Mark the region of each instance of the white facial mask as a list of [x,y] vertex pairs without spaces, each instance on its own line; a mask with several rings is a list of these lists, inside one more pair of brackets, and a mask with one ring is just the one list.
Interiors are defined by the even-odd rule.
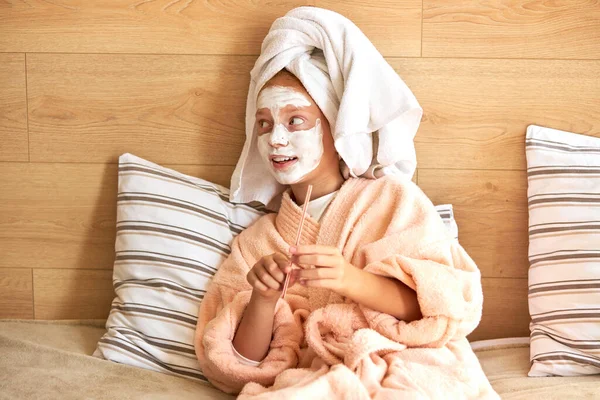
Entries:
[[[314,127],[308,130],[290,132],[281,124],[276,125],[271,132],[258,137],[258,148],[262,158],[268,165],[271,172],[279,183],[289,185],[297,182],[311,172],[319,165],[323,152],[323,146],[322,141],[323,135],[321,127],[320,119],[317,119]],[[297,157],[298,159],[291,165],[283,170],[276,169],[269,157],[274,155],[285,157]],[[272,147],[277,143],[284,145],[280,147]]]
[[[257,101],[257,108],[269,108],[274,119],[274,125],[272,131],[258,137],[258,148],[262,158],[277,181],[282,184],[291,184],[299,181],[319,165],[323,152],[323,134],[320,120],[317,119],[314,127],[307,130],[290,132],[279,119],[279,110],[289,105],[300,107],[311,106],[310,101],[301,93],[286,87],[273,86],[265,89],[261,92]],[[275,155],[285,157],[297,157],[296,161],[284,170],[276,169],[270,157]]]
[[257,100],[257,109],[265,108],[269,108],[272,114],[273,118],[278,119],[279,117],[279,110],[288,105],[292,105],[299,108],[302,107],[307,107],[311,105],[311,102],[303,94],[288,87],[276,86],[270,86],[270,87],[263,89],[260,93]]

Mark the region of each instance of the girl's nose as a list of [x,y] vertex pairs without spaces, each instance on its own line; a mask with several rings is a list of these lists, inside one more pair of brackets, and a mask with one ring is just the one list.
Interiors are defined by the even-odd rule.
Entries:
[[270,138],[269,143],[271,147],[276,148],[286,147],[289,143],[288,135],[284,127],[280,125],[276,125],[273,129]]

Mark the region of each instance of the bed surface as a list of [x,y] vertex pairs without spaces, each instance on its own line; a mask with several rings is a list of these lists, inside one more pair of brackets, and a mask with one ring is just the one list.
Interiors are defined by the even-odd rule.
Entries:
[[103,320],[55,321],[28,321],[4,320],[0,323],[0,376],[10,378],[0,380],[0,399],[66,399],[179,399],[183,400],[230,399],[234,398],[207,384],[165,374],[99,359],[91,356],[99,339],[105,332]]
[[[233,397],[225,394],[207,384],[99,359],[91,357],[97,342],[105,331],[103,320],[44,321],[1,320],[0,328],[0,375],[11,378],[0,380],[0,398],[39,399],[51,398],[72,399],[90,398],[97,399],[130,399],[139,398],[158,399],[232,399]],[[473,343],[474,349],[490,382],[503,399],[587,399],[600,398],[600,376],[574,377],[528,378],[529,360],[529,347],[523,339],[516,340],[484,341]]]

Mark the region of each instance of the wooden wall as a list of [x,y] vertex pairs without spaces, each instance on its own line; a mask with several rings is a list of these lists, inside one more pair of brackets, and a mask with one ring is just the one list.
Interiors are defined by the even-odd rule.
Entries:
[[227,185],[243,143],[245,101],[251,68],[259,52],[261,42],[273,20],[297,5],[314,5],[340,11],[358,24],[412,89],[425,111],[416,140],[419,164],[417,182],[435,203],[454,203],[462,243],[481,268],[485,295],[484,318],[472,339],[528,335],[527,293],[527,214],[524,132],[529,123],[600,136],[600,1],[487,0],[383,0],[379,2],[318,0],[243,1],[107,0],[90,2],[82,0],[29,1],[0,1],[0,318],[54,319],[106,317],[112,297],[111,274],[115,234],[117,157],[126,151],[176,169]]

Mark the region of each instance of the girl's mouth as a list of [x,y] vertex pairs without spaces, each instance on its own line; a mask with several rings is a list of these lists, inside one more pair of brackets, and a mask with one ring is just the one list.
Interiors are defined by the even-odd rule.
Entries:
[[272,156],[271,158],[271,162],[274,168],[278,170],[282,170],[287,168],[294,164],[298,161],[298,158],[294,156]]

